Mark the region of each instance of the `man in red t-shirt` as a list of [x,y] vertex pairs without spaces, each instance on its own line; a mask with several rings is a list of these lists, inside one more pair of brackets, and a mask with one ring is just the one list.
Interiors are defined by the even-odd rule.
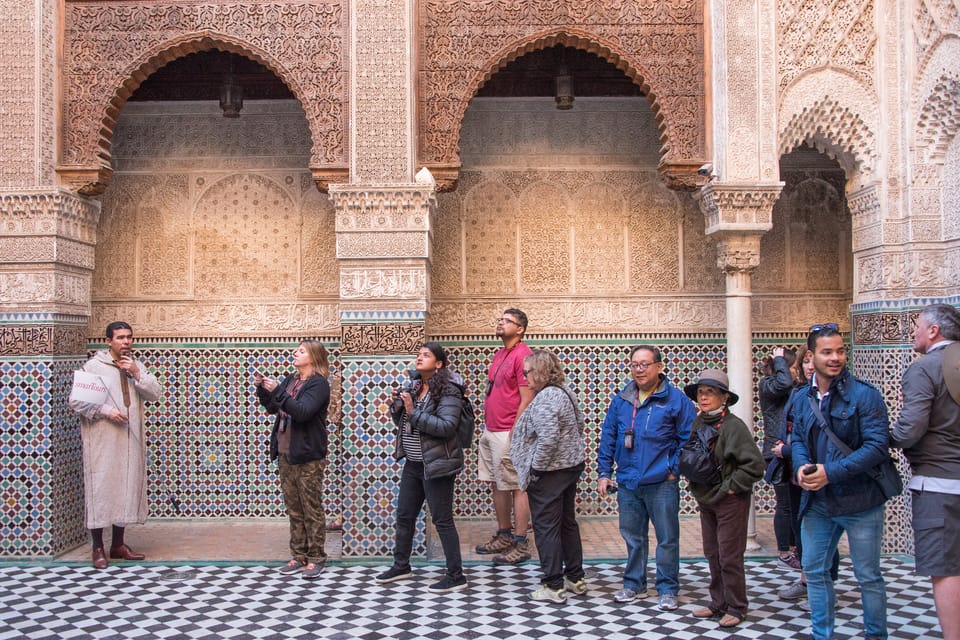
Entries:
[[[485,427],[478,445],[478,480],[491,483],[498,529],[489,542],[476,546],[476,552],[482,554],[496,554],[493,559],[494,564],[515,564],[529,560],[531,556],[526,536],[530,513],[527,494],[519,488],[516,472],[509,457],[510,439],[516,418],[533,399],[534,393],[528,386],[523,367],[524,360],[532,351],[522,340],[528,323],[526,313],[511,307],[503,312],[496,325],[496,334],[505,345],[496,352],[488,373],[484,408]],[[514,515],[515,531],[511,528],[511,511]]]

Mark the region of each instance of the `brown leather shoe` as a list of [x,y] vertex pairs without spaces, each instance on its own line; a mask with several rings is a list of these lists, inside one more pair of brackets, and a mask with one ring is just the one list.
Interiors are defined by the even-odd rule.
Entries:
[[119,559],[135,561],[143,560],[145,559],[145,555],[133,551],[130,547],[125,544],[118,547],[111,547],[110,552],[110,559]]
[[92,557],[93,567],[97,569],[104,569],[108,567],[108,563],[103,546],[98,548],[94,548],[92,552]]

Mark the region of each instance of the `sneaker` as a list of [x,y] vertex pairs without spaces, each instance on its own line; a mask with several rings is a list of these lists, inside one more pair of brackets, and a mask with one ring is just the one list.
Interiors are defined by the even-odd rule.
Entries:
[[546,585],[541,584],[539,588],[530,594],[531,600],[551,602],[561,604],[566,602],[567,598],[567,593],[565,589],[561,588],[557,590],[552,589]]
[[627,587],[624,587],[615,594],[614,597],[615,602],[622,603],[627,603],[639,598],[646,597],[645,591],[643,596],[641,596],[639,592],[633,590]]
[[807,592],[806,585],[799,581],[797,581],[779,590],[778,593],[780,599],[791,601],[806,598]]
[[791,553],[786,556],[779,556],[778,561],[782,564],[795,570],[801,570],[802,566],[801,561],[794,553]]
[[375,578],[375,582],[383,584],[390,583],[406,579],[412,577],[412,571],[410,567],[404,567],[391,566],[388,570],[382,573]]
[[529,542],[518,542],[510,549],[504,553],[495,556],[493,559],[493,565],[502,565],[509,564],[513,565],[522,563],[531,559],[531,554],[529,550]]
[[281,574],[288,575],[294,574],[299,572],[308,565],[296,559],[291,559],[290,561],[281,567],[280,567],[279,571]]
[[308,563],[302,571],[301,578],[306,580],[310,580],[318,578],[325,568],[325,564],[321,562],[315,563]]
[[564,589],[576,595],[585,595],[588,590],[588,586],[584,577],[577,581],[572,581],[566,577],[564,579]]
[[513,548],[515,544],[512,534],[502,534],[498,532],[486,543],[477,545],[475,549],[476,553],[481,554],[501,554]]
[[659,594],[658,603],[658,608],[662,611],[672,611],[678,609],[677,595],[670,593]]
[[467,587],[467,581],[464,575],[461,574],[459,577],[452,577],[446,574],[445,574],[443,578],[428,587],[428,591],[435,593],[444,593],[462,590]]
[[805,599],[800,601],[797,606],[801,610],[805,612],[811,612],[811,606],[809,600]]

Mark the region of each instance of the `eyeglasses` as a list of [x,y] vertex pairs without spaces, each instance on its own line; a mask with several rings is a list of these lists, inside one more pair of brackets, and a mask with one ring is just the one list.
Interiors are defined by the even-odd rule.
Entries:
[[529,374],[534,370],[532,369],[526,369],[526,368],[522,370],[524,375],[525,376],[529,376]]
[[631,370],[640,371],[640,372],[645,371],[651,367],[662,363],[658,362],[654,362],[642,363],[630,362],[628,365]]
[[500,317],[496,322],[497,324],[504,323],[510,323],[519,327],[523,325],[520,323],[510,318],[506,317]]
[[827,329],[839,331],[839,325],[835,323],[825,323],[823,324],[815,324],[810,327],[810,332],[818,332]]

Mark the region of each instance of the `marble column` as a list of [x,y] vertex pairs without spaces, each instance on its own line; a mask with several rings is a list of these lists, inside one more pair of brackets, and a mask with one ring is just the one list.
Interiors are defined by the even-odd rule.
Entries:
[[[718,266],[726,275],[727,372],[731,387],[742,399],[730,409],[752,430],[754,426],[753,405],[753,370],[751,301],[752,295],[751,274],[760,265],[760,238],[772,225],[772,209],[783,185],[734,186],[711,183],[702,189],[701,207],[706,217],[706,234],[718,237]],[[747,548],[757,549],[755,519],[755,511],[751,509]]]

